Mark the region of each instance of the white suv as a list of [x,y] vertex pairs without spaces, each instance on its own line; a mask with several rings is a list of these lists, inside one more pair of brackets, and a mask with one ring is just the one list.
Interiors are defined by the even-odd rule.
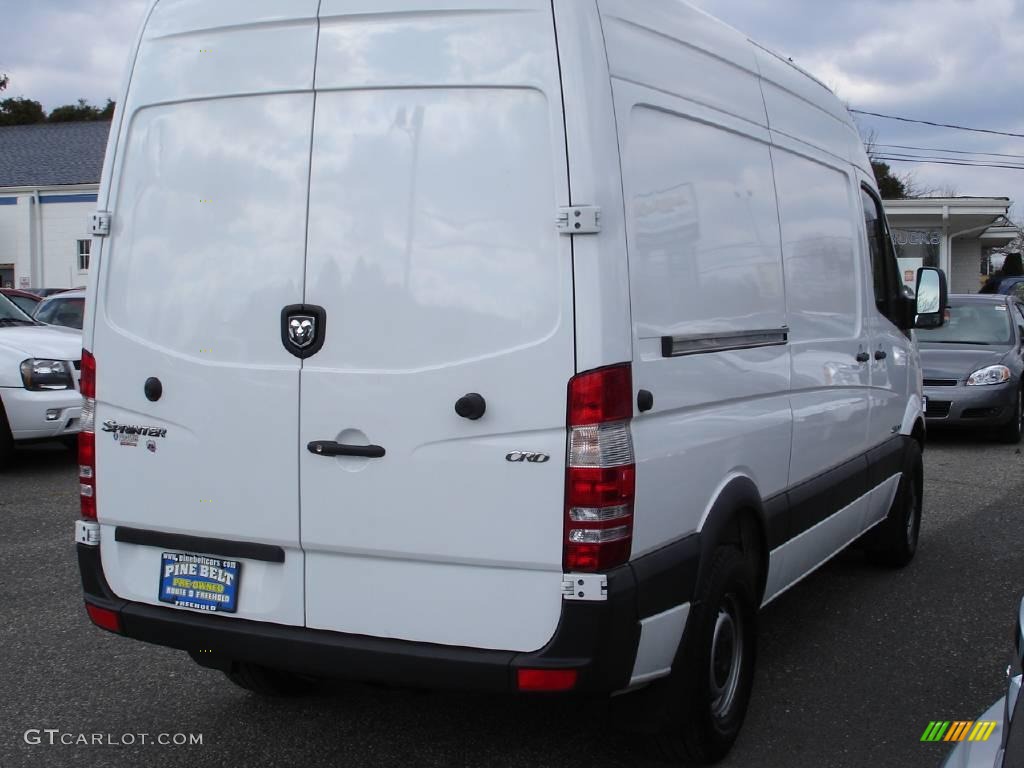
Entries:
[[73,441],[80,430],[82,400],[78,387],[78,372],[81,354],[81,334],[74,330],[43,325],[33,320],[6,297],[0,296],[0,469],[7,460],[17,442],[57,438]]

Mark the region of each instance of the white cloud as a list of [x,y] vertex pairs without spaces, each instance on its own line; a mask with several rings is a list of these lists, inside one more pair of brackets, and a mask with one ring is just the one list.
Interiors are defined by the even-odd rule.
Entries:
[[145,0],[108,0],[100,6],[83,0],[35,0],[31,3],[18,4],[4,14],[7,30],[17,30],[13,36],[9,34],[0,55],[0,70],[10,75],[11,83],[4,96],[21,96],[41,101],[47,110],[83,98],[100,105],[108,98],[115,98],[146,5]]

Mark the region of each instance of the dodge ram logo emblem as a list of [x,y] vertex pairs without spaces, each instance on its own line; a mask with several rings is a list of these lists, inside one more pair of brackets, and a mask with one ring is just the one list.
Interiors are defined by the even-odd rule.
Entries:
[[305,349],[311,346],[316,340],[316,317],[305,315],[295,315],[290,318],[288,324],[288,335],[291,342],[299,349]]
[[533,463],[538,464],[547,463],[551,458],[548,454],[529,452],[516,451],[508,454],[505,458],[507,462],[514,463]]
[[324,346],[327,330],[327,314],[323,308],[315,305],[300,304],[287,306],[282,310],[280,331],[282,343],[287,351],[295,357],[305,360],[317,354]]

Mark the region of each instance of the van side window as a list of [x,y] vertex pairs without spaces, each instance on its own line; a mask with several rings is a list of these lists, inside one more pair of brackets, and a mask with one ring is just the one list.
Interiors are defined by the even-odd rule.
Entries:
[[892,251],[891,243],[880,203],[866,188],[862,188],[862,201],[873,276],[873,282],[876,305],[880,312],[891,319],[896,316],[895,309],[900,293],[898,273]]

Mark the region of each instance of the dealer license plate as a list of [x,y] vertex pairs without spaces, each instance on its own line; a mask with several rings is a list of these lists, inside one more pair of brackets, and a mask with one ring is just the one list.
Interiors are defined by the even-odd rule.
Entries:
[[162,553],[160,576],[159,601],[200,611],[234,613],[237,609],[237,601],[241,564],[237,561],[184,553]]

